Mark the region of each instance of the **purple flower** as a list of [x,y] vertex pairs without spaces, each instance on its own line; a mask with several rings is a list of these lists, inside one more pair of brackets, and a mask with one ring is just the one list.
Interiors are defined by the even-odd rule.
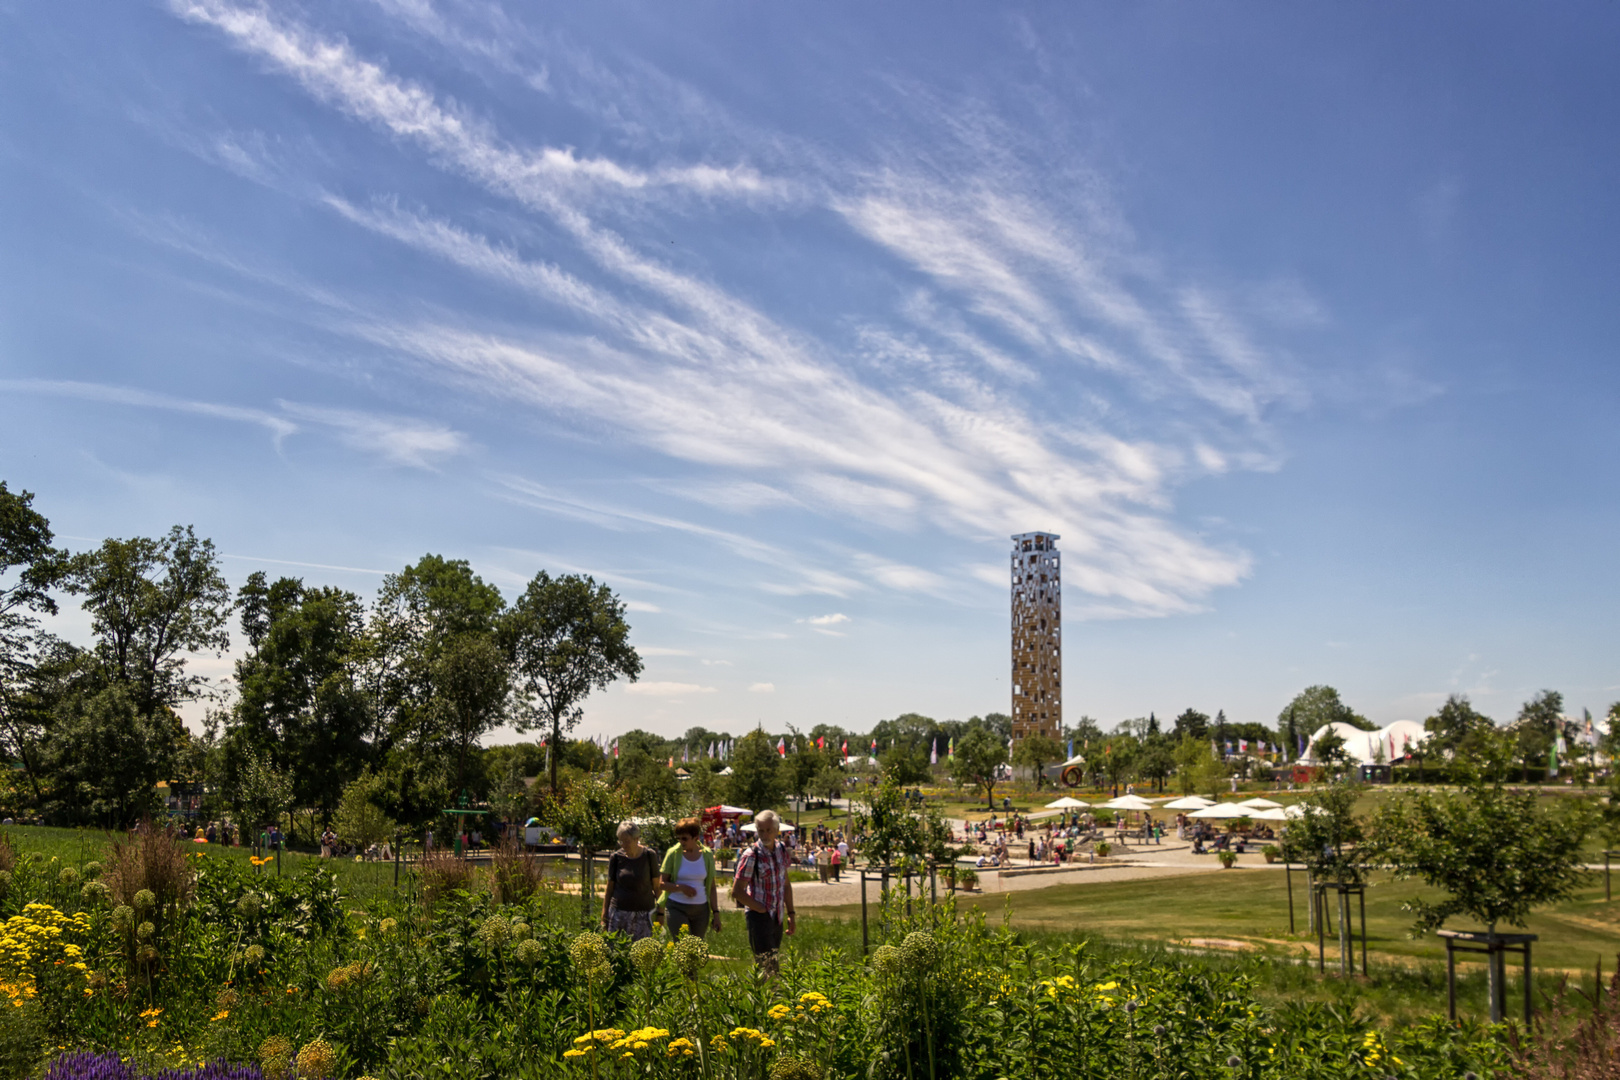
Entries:
[[260,1068],[254,1065],[237,1065],[222,1061],[211,1062],[193,1069],[161,1071],[144,1079],[134,1066],[121,1060],[116,1053],[68,1053],[52,1059],[42,1080],[265,1080]]

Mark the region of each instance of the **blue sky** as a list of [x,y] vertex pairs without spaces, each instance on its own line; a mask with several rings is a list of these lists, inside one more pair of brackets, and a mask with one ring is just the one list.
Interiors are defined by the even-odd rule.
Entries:
[[1501,720],[1544,686],[1598,713],[1620,696],[1614,547],[1620,190],[1620,10],[1612,4],[526,4],[440,0],[257,4],[246,1],[0,3],[0,476],[29,490],[70,545],[191,523],[218,542],[233,582],[260,568],[362,591],[427,551],[465,558],[511,595],[538,569],[592,572],[629,600],[646,677],[591,700],[585,731],[870,723],[909,709],[949,718],[1008,707],[1007,536],[1043,528],[1064,536],[1066,713],[1112,721],[1190,706],[1266,722],[1305,684],[1328,681],[1373,720],[1419,719],[1455,690]]

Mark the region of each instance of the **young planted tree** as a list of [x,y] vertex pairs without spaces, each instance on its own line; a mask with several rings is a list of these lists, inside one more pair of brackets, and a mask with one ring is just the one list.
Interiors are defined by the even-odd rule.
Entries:
[[733,803],[756,812],[772,808],[781,803],[786,786],[782,758],[778,755],[775,743],[764,731],[755,729],[737,741],[729,763],[734,773],[729,779],[729,797]]
[[[630,626],[624,617],[625,607],[605,584],[599,585],[589,576],[565,575],[555,578],[541,570],[502,622],[501,637],[514,661],[519,686],[527,707],[519,717],[518,730],[540,727],[548,731],[552,748],[559,748],[563,734],[575,728],[582,716],[582,702],[593,692],[605,688],[620,676],[634,683],[642,671],[642,661],[629,641]],[[558,792],[558,754],[551,753],[550,788]]]
[[[1403,909],[1415,915],[1413,930],[1418,935],[1442,927],[1447,920],[1462,915],[1484,925],[1487,936],[1494,938],[1501,923],[1522,928],[1533,908],[1570,899],[1584,875],[1581,847],[1596,822],[1594,811],[1586,799],[1556,799],[1554,808],[1545,807],[1535,792],[1507,790],[1489,761],[1484,769],[1474,769],[1459,792],[1408,794],[1387,804],[1373,819],[1371,856],[1394,870],[1397,880],[1419,880],[1445,894],[1438,902],[1416,897],[1403,902]],[[1503,1016],[1504,984],[1500,952],[1491,966],[1492,1018]]]

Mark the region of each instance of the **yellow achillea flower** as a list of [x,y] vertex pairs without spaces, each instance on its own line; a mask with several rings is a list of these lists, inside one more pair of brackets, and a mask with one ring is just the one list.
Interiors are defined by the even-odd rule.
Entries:
[[781,1020],[791,1015],[792,1010],[788,1005],[779,1004],[772,1007],[768,1012],[769,1018],[775,1020]]
[[808,992],[801,995],[799,999],[800,1006],[812,1013],[818,1013],[833,1008],[832,1002],[824,995],[818,992]]

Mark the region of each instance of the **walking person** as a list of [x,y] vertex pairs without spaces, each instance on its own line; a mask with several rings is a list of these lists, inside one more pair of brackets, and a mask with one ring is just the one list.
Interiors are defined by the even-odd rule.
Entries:
[[601,925],[605,931],[625,933],[634,941],[651,936],[653,911],[661,885],[657,857],[653,851],[640,845],[640,828],[628,820],[620,824],[616,835],[622,848],[610,856],[608,864],[608,886],[604,891]]
[[676,844],[666,851],[661,868],[662,887],[665,894],[666,925],[671,939],[677,939],[683,927],[693,936],[703,938],[711,927],[718,933],[722,928],[717,898],[714,853],[701,843],[701,825],[697,818],[687,818],[678,823],[675,830]]
[[774,977],[779,969],[779,952],[784,933],[791,936],[795,931],[795,910],[791,884],[788,874],[788,852],[778,842],[780,820],[774,811],[766,810],[756,816],[757,841],[743,850],[737,865],[732,890],[733,899],[747,911],[745,916],[750,947],[759,970],[768,977]]

